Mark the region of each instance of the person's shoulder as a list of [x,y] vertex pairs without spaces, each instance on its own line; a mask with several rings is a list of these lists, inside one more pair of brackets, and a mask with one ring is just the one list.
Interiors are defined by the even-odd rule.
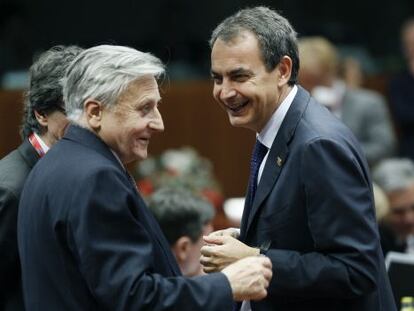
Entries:
[[356,89],[348,90],[347,91],[345,95],[345,98],[348,98],[348,101],[351,102],[356,105],[382,105],[385,101],[385,97],[381,94],[373,90],[361,88]]
[[0,169],[4,169],[6,167],[22,161],[22,158],[18,151],[18,149],[15,149],[13,150],[2,158],[1,160],[0,158]]
[[297,131],[304,131],[307,135],[309,140],[312,140],[317,137],[322,137],[331,138],[337,136],[338,134],[349,133],[350,131],[342,122],[325,107],[312,98],[311,99],[308,105],[306,110],[305,110],[299,123]]
[[358,142],[351,130],[340,120],[329,111],[328,109],[312,99],[311,99],[308,106],[303,115],[295,131],[294,140],[298,146],[299,145],[306,149],[306,147],[316,143],[324,141],[324,145],[328,144],[332,145],[341,146],[345,150],[354,150],[350,153],[357,154],[362,152]]
[[30,168],[22,157],[17,149],[15,149],[3,158],[0,161],[0,187],[8,189],[17,195],[19,195],[26,179],[30,171]]

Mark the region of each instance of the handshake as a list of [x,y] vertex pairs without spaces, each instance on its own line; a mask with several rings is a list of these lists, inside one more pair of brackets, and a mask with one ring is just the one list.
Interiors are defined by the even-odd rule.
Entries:
[[230,228],[224,230],[216,231],[203,238],[206,245],[201,248],[201,256],[200,261],[203,267],[204,272],[208,273],[221,271],[228,279],[232,289],[233,297],[234,301],[251,300],[261,300],[267,296],[267,291],[272,275],[272,264],[268,257],[260,256],[259,249],[250,247],[241,242],[237,239],[239,235],[239,230],[234,228]]

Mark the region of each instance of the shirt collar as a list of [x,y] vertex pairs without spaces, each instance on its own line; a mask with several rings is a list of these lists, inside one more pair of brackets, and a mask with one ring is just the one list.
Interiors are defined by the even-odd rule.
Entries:
[[294,85],[290,92],[280,105],[275,111],[270,119],[262,130],[258,135],[257,133],[257,139],[264,145],[269,149],[271,148],[272,144],[275,139],[279,129],[291,105],[296,94],[298,89],[296,85]]
[[120,158],[114,150],[110,149],[110,150],[114,156],[125,170],[126,170],[126,168],[124,164],[122,162]]

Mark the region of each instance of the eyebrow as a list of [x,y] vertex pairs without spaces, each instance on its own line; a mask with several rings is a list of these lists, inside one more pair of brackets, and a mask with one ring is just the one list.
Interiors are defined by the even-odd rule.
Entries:
[[[240,67],[235,69],[234,69],[228,72],[228,75],[233,76],[243,74],[253,75],[253,71]],[[221,75],[217,73],[212,70],[211,71],[211,75],[214,76],[219,76]]]
[[229,75],[234,76],[234,75],[247,74],[251,75],[254,73],[251,70],[240,67],[230,71],[229,74]]

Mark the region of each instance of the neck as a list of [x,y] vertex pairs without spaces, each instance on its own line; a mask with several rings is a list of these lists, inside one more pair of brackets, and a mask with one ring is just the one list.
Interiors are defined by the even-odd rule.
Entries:
[[286,98],[292,89],[294,87],[287,84],[283,87],[282,88],[279,97],[277,106],[275,110],[277,109]]

